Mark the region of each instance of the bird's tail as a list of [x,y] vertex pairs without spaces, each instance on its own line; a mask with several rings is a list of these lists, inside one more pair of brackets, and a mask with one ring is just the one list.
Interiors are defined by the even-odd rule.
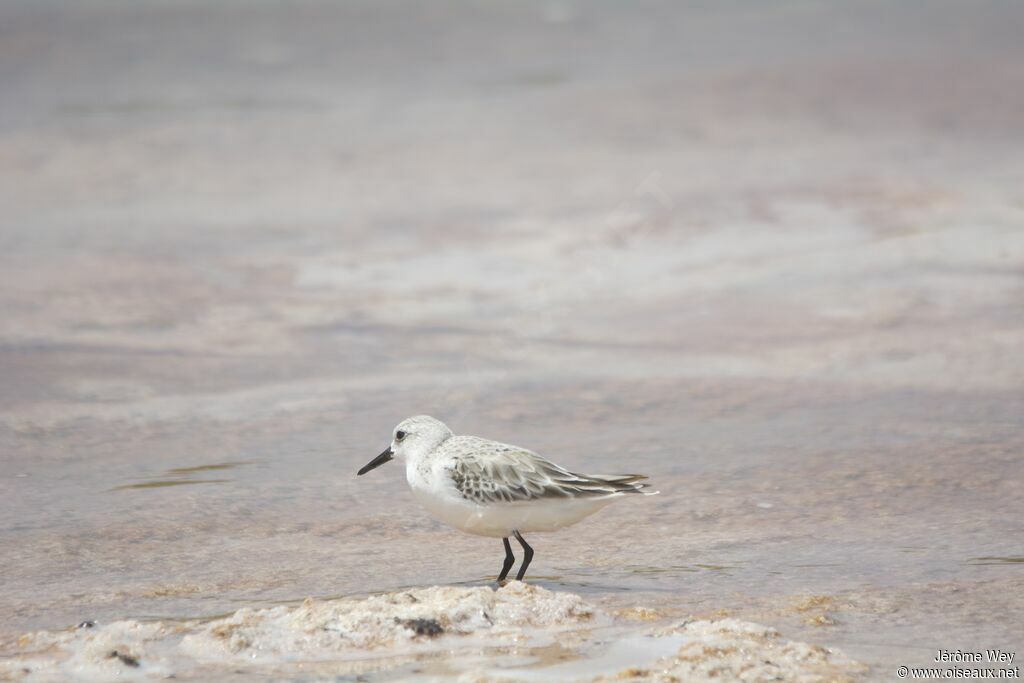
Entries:
[[643,483],[647,476],[638,474],[618,474],[614,475],[592,474],[585,477],[606,486],[615,492],[630,493],[639,493],[645,495],[657,495],[660,491],[653,491],[649,490],[651,485],[647,483]]

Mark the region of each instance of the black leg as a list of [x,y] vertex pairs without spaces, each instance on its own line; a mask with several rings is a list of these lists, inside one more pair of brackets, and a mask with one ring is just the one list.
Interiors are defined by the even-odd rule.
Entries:
[[503,567],[501,572],[497,579],[499,583],[505,579],[514,563],[515,559],[508,538],[503,538],[503,542],[506,553]]
[[513,532],[524,551],[524,558],[517,575],[516,580],[522,581],[528,567],[533,557],[534,551],[525,541],[518,531]]

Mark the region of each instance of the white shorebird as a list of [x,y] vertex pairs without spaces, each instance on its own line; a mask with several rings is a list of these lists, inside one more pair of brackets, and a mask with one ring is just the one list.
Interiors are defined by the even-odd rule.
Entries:
[[534,555],[521,533],[553,531],[573,524],[626,494],[652,495],[658,492],[646,491],[645,476],[634,474],[612,475],[586,475],[573,473],[529,450],[473,436],[456,436],[443,422],[428,416],[415,416],[402,421],[394,430],[392,443],[387,449],[358,471],[359,476],[397,457],[405,460],[407,480],[415,496],[426,509],[442,521],[464,532],[503,539],[506,556],[498,581],[505,579],[515,560],[508,538],[514,535],[524,550],[523,562],[515,578],[521,581]]

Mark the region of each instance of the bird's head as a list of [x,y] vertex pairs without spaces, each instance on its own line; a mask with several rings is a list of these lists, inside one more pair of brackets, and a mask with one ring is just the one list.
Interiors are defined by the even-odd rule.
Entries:
[[362,475],[395,458],[404,459],[416,459],[428,453],[452,436],[451,430],[441,421],[426,415],[422,415],[408,418],[397,425],[393,431],[391,444],[388,448],[358,471],[357,475]]

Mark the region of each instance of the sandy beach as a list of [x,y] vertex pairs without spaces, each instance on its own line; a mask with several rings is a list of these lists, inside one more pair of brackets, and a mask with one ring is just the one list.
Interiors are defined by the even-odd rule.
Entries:
[[[1024,48],[1024,8],[1008,2],[575,2],[469,3],[57,0],[11,0],[0,5],[0,676],[29,680],[196,679],[238,671],[238,680],[437,680],[577,680],[707,676],[715,669],[749,679],[894,680],[898,666],[927,667],[940,649],[1024,651]],[[648,473],[662,495],[622,502],[567,530],[535,537],[530,586],[489,587],[502,562],[501,543],[450,530],[421,512],[396,465],[357,479],[354,472],[385,447],[397,421],[425,412],[457,430],[526,446],[579,471]],[[774,651],[779,669],[743,669],[739,659],[686,659],[698,645],[754,656]],[[355,640],[295,644],[338,623],[376,643],[362,660]],[[506,604],[506,620],[485,624],[465,616],[485,602]],[[391,622],[351,623],[382,599]],[[243,621],[247,640],[266,645],[258,662],[234,635]],[[434,619],[445,631],[430,636],[405,622]],[[400,601],[409,593],[434,606],[421,614]]]

